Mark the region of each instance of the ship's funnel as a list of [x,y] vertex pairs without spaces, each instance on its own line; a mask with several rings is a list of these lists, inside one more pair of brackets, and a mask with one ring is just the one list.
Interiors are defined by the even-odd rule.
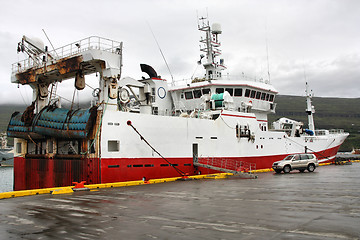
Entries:
[[149,78],[157,78],[158,76],[156,71],[150,66],[146,64],[140,64],[141,70],[143,72],[147,73],[149,76]]

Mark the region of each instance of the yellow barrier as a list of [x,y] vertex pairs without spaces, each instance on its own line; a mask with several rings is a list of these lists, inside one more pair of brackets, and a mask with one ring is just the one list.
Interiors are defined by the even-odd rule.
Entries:
[[[65,187],[49,188],[29,190],[16,191],[0,193],[0,199],[3,199],[17,197],[28,196],[42,194],[60,194],[73,193],[72,186]],[[182,177],[172,177],[174,178],[153,179],[146,181],[138,180],[140,181],[117,182],[113,183],[95,184],[87,185],[83,185],[87,188],[92,189],[106,188],[121,187],[141,185],[148,184],[155,184],[159,183],[170,182],[182,179]],[[199,175],[189,176],[188,179],[221,179],[233,174],[225,173],[219,173],[217,174],[203,175]]]
[[[73,193],[72,186],[66,186],[68,187],[47,188],[41,189],[27,190],[7,192],[0,193],[0,199],[35,195],[44,194],[60,194]],[[120,182],[99,184],[83,185],[87,188],[92,189],[106,188],[121,187],[141,185],[148,184],[154,184],[168,182],[176,181],[182,179],[182,177],[172,177],[174,178],[153,179],[146,181],[141,181],[143,180],[136,181]],[[216,174],[199,175],[189,176],[188,179],[223,179],[234,174],[230,173],[218,173]],[[250,171],[253,173],[258,173],[269,172],[273,171],[272,167],[267,169],[262,169]],[[320,166],[329,165],[333,163],[321,163]],[[360,162],[360,160],[353,160],[350,162]]]

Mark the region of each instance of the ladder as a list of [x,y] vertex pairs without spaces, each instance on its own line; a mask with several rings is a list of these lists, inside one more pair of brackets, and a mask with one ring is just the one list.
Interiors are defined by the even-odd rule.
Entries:
[[253,171],[256,170],[256,164],[253,163],[249,163],[232,159],[222,158],[212,158],[208,157],[204,158],[200,158],[194,158],[194,163],[193,161],[194,166],[202,167],[218,171],[224,172],[231,173],[238,177],[243,178],[247,178],[254,179],[258,176],[254,174]]

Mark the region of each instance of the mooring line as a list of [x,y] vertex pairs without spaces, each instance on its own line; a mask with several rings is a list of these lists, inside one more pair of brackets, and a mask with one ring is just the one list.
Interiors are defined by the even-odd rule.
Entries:
[[134,131],[139,135],[141,140],[142,140],[156,153],[163,159],[179,173],[182,177],[189,175],[185,173],[178,168],[176,167],[169,161],[164,157],[149,143],[139,132],[132,124],[132,123],[129,119],[127,122],[128,127],[129,126],[131,126]]

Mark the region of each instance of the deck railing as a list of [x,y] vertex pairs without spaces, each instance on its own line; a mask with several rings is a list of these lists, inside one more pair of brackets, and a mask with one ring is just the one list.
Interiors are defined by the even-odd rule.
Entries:
[[12,73],[21,72],[33,67],[39,67],[45,64],[42,60],[42,56],[46,56],[48,62],[55,63],[56,60],[76,55],[88,50],[94,49],[116,53],[121,54],[122,43],[117,41],[112,40],[96,36],[91,36],[66,45],[51,51],[46,54],[45,53],[32,58],[32,56],[24,60],[12,64]]
[[198,163],[215,167],[234,171],[239,172],[251,172],[255,170],[256,170],[256,164],[242,161],[234,159],[226,158],[205,157],[200,157],[197,159]]

